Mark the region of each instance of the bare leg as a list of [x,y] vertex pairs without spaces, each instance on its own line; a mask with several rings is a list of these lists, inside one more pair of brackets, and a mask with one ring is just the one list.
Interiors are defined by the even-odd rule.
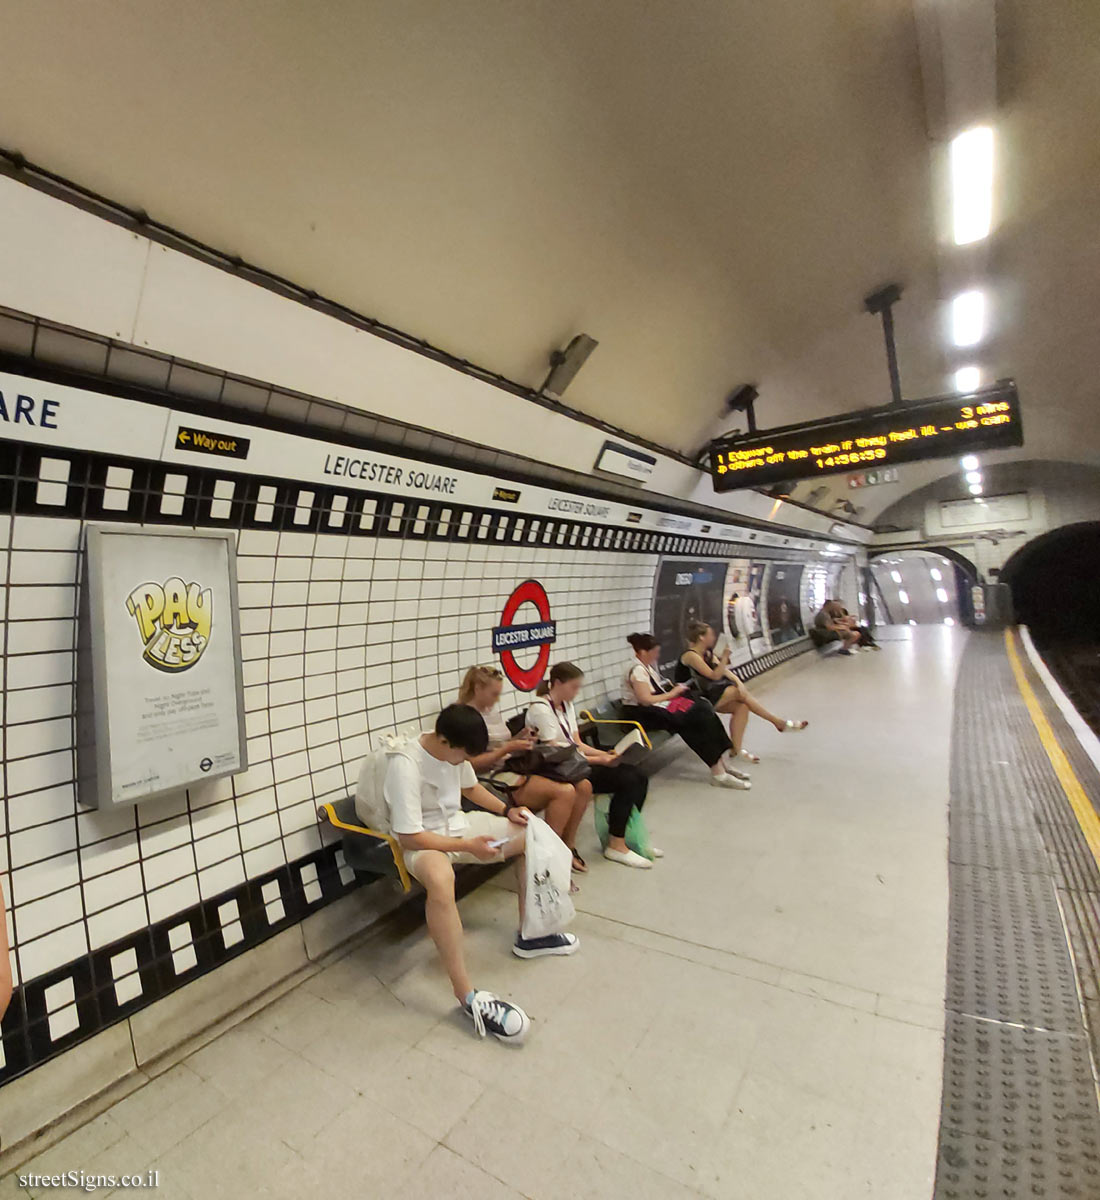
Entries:
[[526,833],[520,827],[517,834],[503,849],[505,859],[513,861],[517,885],[518,911],[518,918],[517,931],[522,931],[526,889],[525,854]]
[[740,755],[742,749],[743,737],[748,720],[750,710],[746,703],[740,702],[731,714],[730,725],[730,740],[735,755]]
[[466,969],[463,948],[463,930],[455,899],[453,865],[442,851],[422,851],[416,860],[416,876],[428,892],[425,908],[428,929],[449,977],[456,997],[462,1004],[473,988]]
[[739,704],[743,703],[741,696],[741,686],[737,684],[732,684],[725,689],[714,709],[719,713],[730,714],[734,712]]
[[563,830],[560,835],[565,843],[571,850],[575,850],[575,844],[580,824],[592,798],[593,792],[590,780],[586,779],[572,786],[573,796],[571,811]]
[[531,776],[523,786],[515,791],[515,800],[535,812],[545,812],[545,819],[552,829],[570,845],[570,841],[566,834],[576,800],[576,796],[573,786],[538,776]]
[[741,698],[749,711],[772,724],[777,730],[782,731],[785,727],[786,721],[772,713],[757,700],[741,684]]

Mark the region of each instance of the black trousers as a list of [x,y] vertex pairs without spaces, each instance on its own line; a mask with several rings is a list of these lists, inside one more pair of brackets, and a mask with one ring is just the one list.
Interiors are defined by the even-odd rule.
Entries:
[[610,837],[623,838],[633,808],[642,809],[648,792],[648,779],[638,767],[627,763],[612,766],[592,764],[590,778],[594,793],[609,794],[610,798],[608,825]]
[[673,734],[678,734],[694,753],[709,767],[715,765],[723,755],[731,749],[730,739],[712,704],[707,700],[697,698],[690,709],[678,712],[655,706],[625,706],[624,715],[627,719],[635,720],[647,730],[665,730]]

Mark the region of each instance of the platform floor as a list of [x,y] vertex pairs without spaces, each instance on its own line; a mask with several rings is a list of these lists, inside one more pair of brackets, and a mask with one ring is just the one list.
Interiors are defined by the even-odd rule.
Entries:
[[[655,778],[648,816],[667,857],[648,873],[613,867],[582,843],[592,866],[578,899],[581,952],[571,958],[520,962],[508,953],[515,913],[503,876],[462,902],[475,981],[521,1002],[536,1020],[528,1045],[517,1050],[478,1040],[455,1009],[423,928],[374,939],[183,1061],[20,1170],[159,1171],[159,1195],[193,1198],[336,1194],[468,1197],[715,1197],[724,1200],[848,1200],[856,1196],[926,1200],[932,1191],[940,1116],[948,908],[947,813],[953,682],[966,634],[947,628],[893,630],[881,653],[803,659],[752,685],[780,714],[811,720],[807,732],[780,735],[753,719],[749,745],[763,756],[750,793],[712,790],[697,762],[681,754]],[[22,1194],[10,1177],[0,1195]]]

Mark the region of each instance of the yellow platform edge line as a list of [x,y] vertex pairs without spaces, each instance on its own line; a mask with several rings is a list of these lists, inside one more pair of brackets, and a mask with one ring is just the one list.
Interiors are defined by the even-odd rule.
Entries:
[[1048,758],[1071,807],[1094,860],[1100,869],[1100,818],[1079,780],[1046,716],[1025,672],[1016,644],[1015,630],[1006,629],[1004,634],[1006,648],[1017,684]]

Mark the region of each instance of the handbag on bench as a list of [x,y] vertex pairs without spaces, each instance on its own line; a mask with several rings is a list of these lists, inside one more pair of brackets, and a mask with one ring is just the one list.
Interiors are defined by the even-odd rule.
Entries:
[[591,769],[585,756],[574,746],[559,746],[539,743],[527,750],[509,757],[489,776],[490,780],[499,772],[515,773],[522,775],[539,775],[560,782],[572,784],[588,778],[591,773]]

